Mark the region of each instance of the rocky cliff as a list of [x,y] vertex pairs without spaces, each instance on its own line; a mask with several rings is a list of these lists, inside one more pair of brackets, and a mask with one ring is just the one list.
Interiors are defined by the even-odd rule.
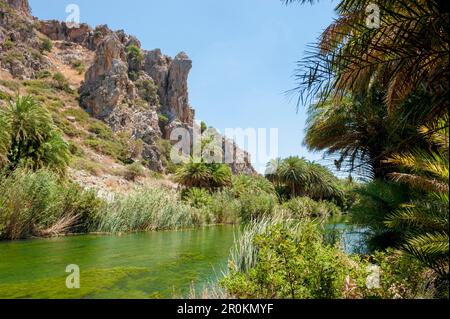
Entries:
[[[181,52],[173,58],[163,54],[160,49],[143,50],[139,40],[121,30],[112,32],[105,24],[92,28],[84,23],[72,29],[66,23],[54,20],[41,21],[33,17],[27,0],[0,0],[0,68],[9,73],[15,78],[24,80],[34,79],[47,70],[55,67],[55,62],[44,53],[45,49],[44,43],[50,40],[57,45],[59,57],[65,64],[76,62],[86,64],[87,69],[78,88],[80,105],[92,116],[106,123],[116,132],[126,132],[134,139],[143,141],[142,156],[152,170],[162,172],[165,170],[157,140],[168,138],[173,129],[180,126],[192,130],[195,124],[194,119],[195,112],[189,103],[188,86],[188,76],[193,64],[185,52]],[[242,163],[231,165],[235,173],[254,173],[247,154],[233,145],[239,158],[246,158]],[[224,139],[222,147],[229,147],[232,142]],[[85,52],[92,52],[94,59],[87,59],[90,54]]]

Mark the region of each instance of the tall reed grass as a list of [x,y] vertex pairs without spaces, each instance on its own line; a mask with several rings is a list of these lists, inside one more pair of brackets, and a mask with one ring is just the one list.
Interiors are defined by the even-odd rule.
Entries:
[[149,231],[173,229],[188,228],[202,225],[205,222],[201,211],[185,204],[180,201],[178,193],[172,190],[157,188],[139,188],[126,195],[118,195],[107,205],[106,210],[96,216],[96,221],[91,230],[94,231],[116,233],[138,231]]

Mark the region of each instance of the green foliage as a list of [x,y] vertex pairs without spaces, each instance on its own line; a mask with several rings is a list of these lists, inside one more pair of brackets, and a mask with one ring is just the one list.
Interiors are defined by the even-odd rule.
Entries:
[[176,173],[176,172],[180,167],[180,165],[173,163],[171,159],[172,143],[168,140],[162,139],[158,139],[156,144],[158,148],[158,150],[161,155],[160,159],[163,165],[166,169],[166,172],[171,174]]
[[152,106],[159,106],[160,104],[158,93],[158,89],[153,80],[151,79],[147,79],[149,80],[140,80],[135,83],[139,93],[142,98],[146,101]]
[[235,195],[235,196],[239,197],[243,194],[248,193],[265,193],[271,195],[275,195],[275,189],[272,183],[265,178],[258,175],[254,176],[246,175],[234,175],[232,181],[232,189]]
[[60,72],[58,72],[54,74],[53,77],[54,82],[53,83],[53,87],[59,90],[61,90],[71,94],[73,93],[73,91],[70,87],[70,85],[68,81],[64,75]]
[[230,295],[237,298],[260,299],[290,298],[295,299],[307,299],[311,298],[326,299],[342,298],[344,294],[346,276],[351,272],[350,259],[336,248],[322,245],[320,232],[311,224],[307,224],[287,227],[277,223],[268,227],[259,233],[255,233],[252,237],[255,254],[254,265],[248,265],[248,271],[240,271],[232,261],[231,263],[230,274],[220,282]]
[[229,166],[224,164],[206,163],[203,160],[197,161],[191,158],[188,162],[182,165],[177,171],[176,176],[177,182],[185,187],[190,188],[196,187],[197,188],[205,188],[211,191],[220,189],[231,185],[231,178],[232,174]]
[[205,189],[201,188],[191,188],[184,191],[182,196],[183,200],[190,204],[192,207],[199,208],[205,208],[209,207],[212,203],[212,197],[210,193]]
[[114,134],[112,130],[109,126],[104,123],[99,121],[95,121],[95,122],[90,123],[88,130],[90,132],[94,134],[99,138],[102,139],[110,140],[114,139]]
[[201,121],[201,126],[200,124],[201,132],[202,133],[204,133],[207,129],[208,128],[206,123],[203,121]]
[[141,231],[148,231],[174,229],[198,226],[203,223],[201,216],[198,211],[184,204],[180,201],[177,193],[166,189],[150,188],[140,188],[128,193],[127,195],[119,195],[110,202],[105,212],[98,214],[95,225],[92,230],[96,231],[116,233],[120,232]]
[[41,47],[41,51],[44,52],[51,52],[53,48],[53,44],[51,40],[47,38],[45,38],[42,40]]
[[270,216],[278,203],[274,187],[268,180],[261,176],[236,175],[238,176],[233,176],[231,192],[232,192],[239,202],[239,216],[243,222],[249,222],[253,220],[262,218],[266,216]]
[[73,60],[71,63],[72,68],[74,68],[78,73],[80,75],[84,73],[86,69],[86,67],[85,63],[81,60]]
[[3,44],[2,44],[4,49],[6,50],[10,50],[14,48],[16,44],[15,43],[15,42],[8,38],[4,40]]
[[39,79],[44,79],[52,77],[52,75],[51,71],[47,70],[41,70],[36,73],[36,78]]
[[133,44],[127,46],[126,50],[131,73],[132,72],[138,72],[140,69],[144,60],[144,55],[141,49],[137,46]]
[[145,176],[145,172],[144,168],[141,163],[136,162],[135,163],[127,165],[125,169],[125,173],[124,176],[127,180],[131,181],[135,181],[138,177],[143,177]]
[[6,53],[2,58],[2,63],[6,65],[8,64],[12,64],[18,62],[22,63],[24,62],[24,58],[23,53],[19,51],[16,49],[12,49],[6,52]]
[[5,127],[9,129],[10,140],[8,149],[6,155],[9,169],[14,169],[20,166],[24,166],[34,170],[46,167],[62,174],[64,172],[69,160],[69,153],[67,144],[56,130],[50,114],[30,96],[22,97],[19,96],[15,102],[10,104],[7,111],[0,113],[0,117],[5,124]]
[[[427,134],[430,144],[430,149],[436,149],[436,151],[428,151],[417,149],[407,153],[394,155],[388,162],[399,166],[402,170],[391,174],[392,178],[398,182],[408,186],[420,194],[419,196],[404,204],[397,210],[389,215],[384,222],[388,228],[401,233],[404,240],[404,250],[419,260],[439,275],[448,285],[449,277],[449,193],[449,157],[448,118],[444,118],[430,126],[421,128],[422,133]],[[437,130],[433,129],[433,125]]]
[[268,163],[267,166],[266,177],[276,185],[277,189],[284,193],[284,189],[291,199],[297,196],[307,196],[317,200],[330,199],[341,201],[343,194],[339,186],[339,180],[327,169],[319,164],[313,163],[298,157],[290,157],[284,160],[278,159]]
[[332,202],[324,201],[317,202],[308,197],[297,197],[283,203],[282,207],[286,209],[290,213],[292,217],[300,219],[300,218],[313,217],[328,217],[341,214],[339,207]]
[[411,191],[407,188],[392,182],[386,182],[379,179],[374,182],[363,184],[356,188],[355,191],[358,195],[358,199],[349,212],[353,223],[368,228],[371,234],[370,245],[374,248],[383,248],[397,244],[399,240],[399,233],[388,229],[384,223],[387,217],[399,208],[401,204],[408,200]]
[[61,181],[59,177],[51,172],[44,170],[33,172],[27,170],[19,169],[12,173],[0,176],[0,239],[19,239],[34,236],[51,236],[73,232],[85,232],[92,221],[92,217],[102,209],[103,202],[98,199],[93,192],[83,190],[77,185]]

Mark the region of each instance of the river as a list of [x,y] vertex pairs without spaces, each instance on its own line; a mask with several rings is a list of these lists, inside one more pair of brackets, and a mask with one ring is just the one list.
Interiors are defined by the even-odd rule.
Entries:
[[[88,235],[47,239],[38,239],[9,242],[0,242],[0,298],[99,298],[103,299],[116,298],[169,298],[187,296],[192,286],[199,292],[204,285],[216,281],[225,269],[230,250],[238,229],[232,226],[221,226],[191,230],[127,234],[122,236]],[[80,270],[80,289],[66,289],[66,279],[71,273],[66,273],[67,265],[77,265]],[[353,232],[345,233],[346,249],[350,251],[358,245]],[[346,229],[346,223],[340,219],[332,222],[333,228]]]

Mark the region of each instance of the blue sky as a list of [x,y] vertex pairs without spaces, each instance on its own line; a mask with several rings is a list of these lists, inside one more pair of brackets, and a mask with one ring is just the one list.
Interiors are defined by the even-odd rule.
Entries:
[[[202,120],[223,132],[225,128],[279,128],[279,157],[297,155],[321,162],[321,154],[308,152],[302,144],[304,135],[305,107],[301,107],[297,113],[295,100],[290,101],[285,92],[295,86],[293,75],[297,60],[301,58],[309,43],[313,42],[334,17],[334,2],[325,0],[313,5],[284,5],[278,0],[143,0],[114,1],[110,0],[29,0],[34,14],[41,19],[52,19],[65,20],[67,15],[65,9],[68,4],[76,4],[80,7],[81,21],[91,25],[106,24],[112,29],[121,29],[140,38],[144,49],[160,48],[166,54],[173,56],[184,50],[194,62],[189,81],[190,104],[195,108],[198,120]],[[263,163],[256,163],[257,169],[263,172]]]

